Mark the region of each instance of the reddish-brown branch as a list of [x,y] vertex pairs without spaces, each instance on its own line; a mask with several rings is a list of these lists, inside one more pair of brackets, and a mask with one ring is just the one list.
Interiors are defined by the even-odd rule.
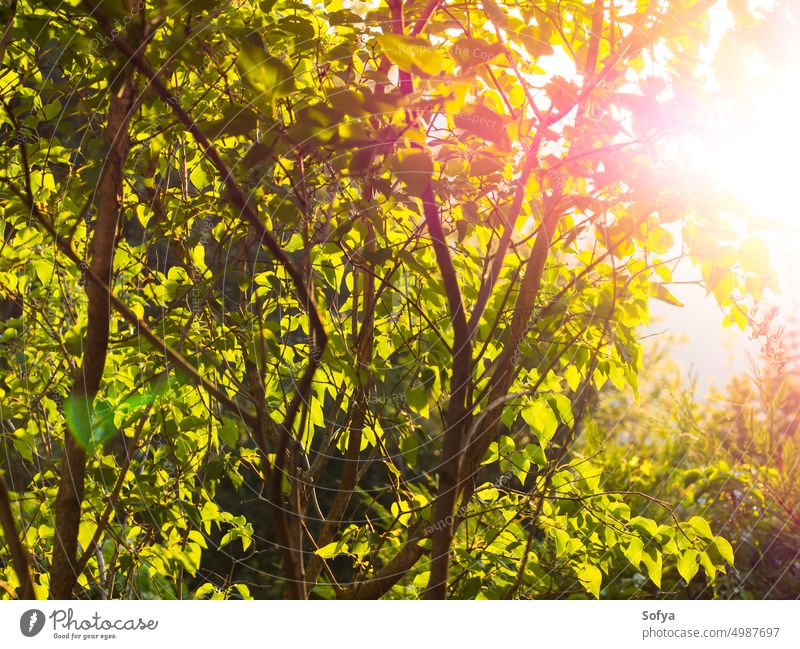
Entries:
[[422,195],[424,217],[432,242],[438,266],[443,278],[445,293],[448,301],[454,333],[453,344],[453,370],[451,374],[448,405],[445,419],[437,495],[433,508],[434,520],[441,522],[432,537],[431,571],[426,596],[432,599],[443,599],[446,593],[450,548],[453,536],[453,514],[457,493],[464,438],[469,412],[467,398],[472,366],[472,345],[459,285],[441,223],[432,184],[428,184]]
[[[114,247],[122,199],[124,166],[128,153],[128,129],[134,97],[132,71],[127,69],[118,85],[110,88],[110,101],[105,135],[108,151],[96,193],[97,217],[90,246],[90,270],[108,285],[112,284]],[[65,433],[64,454],[55,506],[55,526],[53,556],[50,580],[50,594],[53,599],[69,599],[79,574],[75,562],[83,496],[86,462],[86,453],[74,430]],[[93,401],[100,387],[108,349],[111,311],[108,296],[101,287],[92,282],[86,282],[88,304],[87,328],[84,340],[82,362],[73,383],[70,397],[74,424],[90,433],[92,426]]]
[[295,394],[288,406],[283,422],[278,429],[279,435],[274,466],[270,468],[265,457],[265,472],[272,472],[268,484],[270,496],[270,505],[275,518],[279,545],[284,553],[284,569],[287,580],[287,595],[293,598],[301,596],[304,580],[301,566],[296,565],[291,551],[288,525],[283,505],[282,480],[296,415],[309,397],[314,376],[327,343],[327,334],[301,271],[292,263],[249,203],[242,189],[233,177],[231,170],[194,120],[181,106],[176,97],[167,89],[142,53],[140,48],[133,48],[112,27],[108,18],[100,12],[90,0],[83,1],[117,48],[148,80],[150,85],[168,106],[201,147],[203,155],[210,161],[219,174],[228,192],[228,199],[240,212],[255,231],[259,238],[286,271],[295,289],[300,306],[307,311],[312,332],[311,350],[307,366],[300,380]]
[[415,36],[421,33],[434,13],[439,7],[442,4],[443,0],[429,0],[414,25],[410,33]]
[[339,598],[346,599],[370,600],[379,598],[386,594],[419,560],[425,552],[424,547],[419,543],[425,538],[422,528],[424,521],[422,521],[409,531],[409,539],[395,557],[390,561],[371,578],[348,589],[339,594]]
[[[475,474],[489,446],[496,436],[503,409],[503,397],[508,394],[515,372],[515,364],[513,360],[528,328],[541,282],[552,239],[561,215],[555,207],[543,217],[540,230],[527,261],[513,313],[509,338],[504,346],[496,366],[497,370],[491,379],[492,386],[488,399],[489,404],[499,404],[483,414],[487,425],[467,442],[467,456],[462,473],[461,482],[466,485]],[[471,491],[467,486],[467,494]]]
[[[194,120],[181,106],[178,100],[164,85],[139,48],[133,48],[111,27],[109,19],[100,12],[90,0],[83,1],[117,48],[147,78],[151,86],[168,106],[201,147],[203,155],[210,161],[220,176],[228,192],[228,200],[235,206],[254,229],[261,243],[265,245],[285,270],[295,289],[301,307],[307,311],[314,338],[315,353],[309,354],[309,363],[298,385],[297,393],[287,409],[281,434],[289,434],[293,427],[296,414],[309,393],[314,376],[327,342],[325,328],[301,273],[292,263],[247,200],[246,196],[217,150],[202,131]],[[288,440],[285,440],[284,448],[288,446]]]

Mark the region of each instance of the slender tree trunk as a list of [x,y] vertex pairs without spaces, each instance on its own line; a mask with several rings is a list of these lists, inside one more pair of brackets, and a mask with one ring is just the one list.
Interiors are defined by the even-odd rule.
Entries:
[[443,279],[450,310],[453,329],[453,363],[449,391],[450,401],[447,407],[443,437],[437,496],[433,508],[433,519],[436,523],[436,529],[432,537],[431,564],[429,583],[425,595],[429,599],[444,599],[446,595],[450,552],[454,531],[454,514],[465,434],[468,419],[467,390],[471,378],[472,358],[472,347],[459,285],[442,228],[432,186],[428,185],[422,195],[425,220]]
[[473,491],[473,481],[482,460],[490,445],[496,438],[503,410],[503,399],[508,393],[514,378],[516,365],[514,358],[523,340],[531,319],[551,244],[560,216],[560,212],[554,211],[545,215],[534,245],[526,262],[525,272],[513,312],[509,339],[505,344],[497,362],[497,371],[492,377],[492,385],[487,402],[500,404],[489,408],[484,416],[486,425],[471,440],[467,440],[465,458],[461,474],[460,483],[463,489],[461,506],[465,506]]
[[[111,89],[107,125],[105,135],[108,151],[96,194],[97,218],[90,247],[90,270],[112,287],[113,255],[122,197],[122,184],[124,167],[128,152],[128,129],[134,95],[132,68],[127,67],[120,82]],[[73,431],[68,431],[65,436],[64,454],[55,509],[55,536],[50,581],[51,599],[68,599],[71,595],[78,578],[75,569],[75,562],[83,496],[86,464],[86,452]],[[72,425],[85,426],[85,431],[90,431],[94,398],[99,390],[107,355],[111,306],[108,294],[95,282],[87,282],[88,318],[81,365],[76,374],[70,396]]]

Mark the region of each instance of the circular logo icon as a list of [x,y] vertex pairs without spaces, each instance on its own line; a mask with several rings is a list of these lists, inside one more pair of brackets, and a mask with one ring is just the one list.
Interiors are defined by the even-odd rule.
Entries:
[[40,633],[44,626],[45,622],[45,616],[43,612],[37,609],[30,609],[22,614],[20,621],[20,629],[23,635],[27,637],[33,637]]

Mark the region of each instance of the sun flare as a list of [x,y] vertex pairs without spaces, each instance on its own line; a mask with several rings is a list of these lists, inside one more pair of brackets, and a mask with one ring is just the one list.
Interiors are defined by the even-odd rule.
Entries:
[[699,171],[707,174],[723,188],[741,198],[759,219],[763,220],[765,228],[779,224],[794,230],[800,229],[800,215],[797,208],[798,156],[800,149],[800,121],[797,116],[800,105],[800,69],[796,66],[774,72],[756,86],[750,86],[740,95],[719,106],[703,133],[686,143],[690,158]]
[[[702,53],[709,70],[709,108],[699,128],[682,137],[680,146],[685,162],[692,172],[708,179],[709,184],[742,202],[733,217],[745,237],[754,232],[768,245],[771,255],[771,264],[781,278],[781,295],[775,297],[784,312],[796,312],[800,287],[796,252],[800,244],[800,211],[797,206],[800,141],[800,57],[797,44],[800,39],[797,5],[778,5],[773,2],[749,2],[749,8],[760,16],[757,22],[748,22],[722,10],[710,12],[711,42]],[[741,34],[757,34],[757,38],[744,47]]]

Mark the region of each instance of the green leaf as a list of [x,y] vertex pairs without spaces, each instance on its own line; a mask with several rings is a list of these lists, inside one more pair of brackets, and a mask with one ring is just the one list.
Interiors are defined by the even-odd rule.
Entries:
[[662,569],[662,554],[654,548],[646,548],[642,555],[642,561],[652,582],[659,588],[661,587]]
[[635,528],[645,532],[652,537],[656,536],[658,527],[655,521],[640,516],[636,516],[630,520],[630,524]]
[[484,40],[476,38],[463,37],[454,43],[450,50],[452,57],[463,67],[471,67],[487,63],[503,52],[502,47],[497,43],[491,44]]
[[339,554],[339,545],[340,545],[338,541],[334,541],[316,550],[314,553],[324,559],[331,559]]
[[701,272],[705,281],[708,291],[712,293],[720,306],[726,306],[729,302],[732,294],[736,287],[736,275],[728,269],[709,263],[701,263]]
[[670,250],[674,243],[674,237],[669,231],[662,227],[655,227],[648,233],[647,242],[648,249],[658,253],[664,253]]
[[689,525],[702,537],[708,539],[713,540],[714,536],[708,523],[706,520],[698,516],[693,516],[688,521]]
[[716,536],[713,540],[713,545],[719,553],[721,557],[731,565],[734,566],[734,555],[732,547],[728,541],[722,537]]
[[[258,129],[258,116],[252,109],[241,106],[226,106],[223,110],[219,119],[203,124],[203,130],[207,136],[213,139],[227,135],[247,135]],[[199,177],[197,183],[193,177],[192,180],[196,187],[201,187],[206,184],[205,178],[201,183]],[[200,165],[196,165],[194,169],[200,169]]]
[[527,444],[524,450],[524,453],[529,462],[541,467],[547,466],[547,459],[544,450],[539,445],[533,444]]
[[475,491],[479,499],[484,502],[494,502],[499,497],[499,493],[498,489],[492,486],[490,482],[480,487]]
[[228,446],[232,448],[236,446],[239,438],[239,429],[236,423],[228,419],[223,419],[223,420],[218,433],[220,440]]
[[[219,4],[219,0],[166,0],[163,5],[166,15],[173,15],[177,13],[191,13],[196,14],[214,8]],[[126,3],[122,3],[124,7]]]
[[545,448],[546,444],[554,437],[558,426],[558,420],[554,412],[547,403],[540,401],[536,401],[523,407],[521,414],[523,418],[537,436],[541,446]]
[[195,599],[199,599],[203,598],[207,595],[214,593],[215,589],[214,585],[210,583],[205,583],[195,590],[193,597]]
[[43,285],[49,284],[53,277],[55,266],[51,260],[44,258],[38,258],[31,262],[38,278]]
[[240,71],[245,79],[253,89],[270,97],[282,97],[290,93],[294,88],[294,83],[292,70],[280,60],[273,56],[265,54],[262,48],[248,41],[244,41],[241,46],[237,63]]
[[390,61],[406,72],[421,73],[429,76],[438,74],[441,67],[441,57],[429,42],[421,38],[394,34],[383,34],[376,37],[383,52]]
[[595,565],[585,564],[578,569],[578,577],[581,583],[584,587],[589,592],[597,599],[599,599],[601,585],[602,583],[602,573]]
[[573,365],[569,365],[564,372],[564,378],[568,385],[570,389],[574,392],[578,390],[582,381],[582,377],[580,373],[577,368]]
[[568,546],[570,539],[569,535],[566,531],[559,528],[554,528],[552,531],[555,541],[556,549],[556,556],[560,558],[567,552]]
[[659,300],[674,306],[682,307],[685,305],[677,299],[666,287],[664,284],[658,283],[651,283],[651,296]]
[[678,558],[677,566],[679,573],[688,585],[699,570],[699,553],[692,549],[688,549]]
[[76,395],[68,398],[64,404],[65,417],[69,430],[82,448],[88,452],[92,452],[100,448],[118,432],[114,422],[114,413],[111,405],[104,401],[98,399],[96,404],[89,398],[83,395]]
[[769,250],[763,241],[755,237],[747,237],[741,242],[739,250],[739,262],[743,270],[761,275],[765,275],[770,271],[769,258]]
[[419,195],[422,191],[431,181],[433,170],[433,162],[430,153],[426,150],[413,149],[409,148],[397,152],[391,166],[395,176],[409,188],[415,195]]
[[699,558],[700,564],[703,568],[709,581],[712,582],[715,578],[717,570],[713,562],[707,553],[701,553]]
[[623,553],[633,566],[638,569],[641,563],[644,545],[641,539],[634,537],[631,540],[627,548]]

